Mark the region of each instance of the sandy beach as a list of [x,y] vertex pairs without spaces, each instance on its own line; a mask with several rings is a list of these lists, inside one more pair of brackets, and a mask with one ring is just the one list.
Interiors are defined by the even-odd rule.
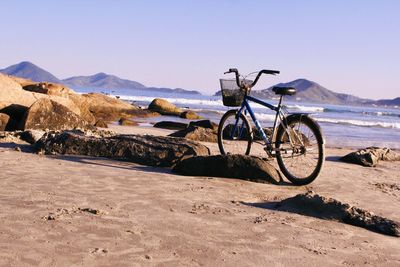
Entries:
[[[400,245],[399,238],[384,235],[351,225],[273,209],[273,203],[311,190],[327,197],[331,197],[396,221],[400,221],[399,162],[382,162],[375,169],[341,162],[336,159],[352,150],[344,148],[328,148],[326,162],[320,176],[310,186],[273,185],[221,178],[180,176],[173,173],[168,169],[143,166],[137,164],[106,159],[76,156],[48,156],[31,153],[28,145],[3,142],[0,146],[1,161],[0,188],[0,266],[7,266],[163,266],[243,266],[334,265],[357,266],[361,265],[386,266],[400,266]],[[111,126],[117,132],[162,135],[170,131],[146,127],[133,127]],[[218,152],[216,144],[205,143],[214,154]],[[23,151],[15,150],[16,145]]]

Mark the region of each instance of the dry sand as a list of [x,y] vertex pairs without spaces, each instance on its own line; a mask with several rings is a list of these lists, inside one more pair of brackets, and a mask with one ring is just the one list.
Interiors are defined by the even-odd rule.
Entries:
[[[194,266],[200,265],[211,266],[324,265],[365,265],[400,266],[400,238],[387,236],[346,224],[275,210],[268,203],[278,201],[312,189],[319,194],[340,200],[400,222],[400,163],[382,162],[377,168],[369,168],[338,162],[337,157],[349,153],[349,149],[327,149],[327,162],[320,176],[310,186],[272,185],[229,179],[202,177],[188,177],[176,175],[169,170],[98,158],[63,156],[46,156],[23,152],[29,147],[21,146],[22,152],[16,151],[14,143],[0,143],[1,166],[0,183],[0,266],[112,266],[127,266],[146,265],[175,266],[179,265]],[[164,134],[169,131],[142,127],[122,127],[114,126],[113,130],[141,133]],[[216,154],[217,144],[207,144]]]

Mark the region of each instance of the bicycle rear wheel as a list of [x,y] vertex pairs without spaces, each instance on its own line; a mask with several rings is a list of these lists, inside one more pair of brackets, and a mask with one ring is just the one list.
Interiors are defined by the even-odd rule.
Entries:
[[237,116],[237,110],[228,110],[223,116],[219,124],[218,131],[218,143],[221,154],[243,154],[248,155],[250,152],[252,141],[252,131],[249,123],[246,117],[242,114],[239,116]]
[[308,184],[315,180],[321,171],[324,161],[324,142],[321,131],[317,123],[309,117],[305,115],[292,115],[283,120],[278,129],[276,140],[276,147],[277,149],[276,156],[278,164],[283,174],[293,183],[297,185],[303,185]]

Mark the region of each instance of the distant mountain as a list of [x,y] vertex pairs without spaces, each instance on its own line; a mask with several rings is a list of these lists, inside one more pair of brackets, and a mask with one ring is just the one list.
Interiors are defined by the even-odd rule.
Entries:
[[143,89],[147,87],[140,83],[139,82],[122,79],[116,76],[103,73],[99,73],[94,75],[88,76],[77,76],[64,79],[61,82],[66,85],[75,88],[87,88],[110,89],[127,89],[131,88],[136,89]]
[[400,97],[396,97],[398,98],[390,99],[383,99],[375,101],[374,101],[370,104],[373,104],[383,106],[400,106]]
[[[350,103],[355,104],[362,104],[370,100],[363,99],[352,95],[336,93],[326,88],[315,82],[305,79],[299,79],[286,83],[280,83],[274,86],[283,87],[292,87],[296,88],[296,94],[292,96],[287,96],[284,98],[294,101],[298,101],[318,103],[335,104],[346,104]],[[276,96],[271,87],[260,91],[254,91],[253,94],[259,97],[269,97]]]
[[29,79],[36,82],[42,82],[44,81],[56,83],[60,83],[60,80],[52,74],[28,61],[25,61],[18,64],[13,65],[1,70],[0,71],[0,72],[4,74],[11,75],[24,78]]
[[138,82],[120,78],[116,76],[103,73],[99,73],[89,76],[76,76],[61,80],[56,77],[47,71],[30,62],[25,61],[18,64],[10,66],[0,71],[1,73],[29,79],[36,82],[45,82],[60,83],[68,86],[74,89],[104,89],[112,91],[120,89],[127,93],[131,90],[143,90],[147,92],[156,92],[180,94],[202,94],[197,91],[178,88],[173,89],[169,88],[164,88],[148,87]]
[[[261,90],[252,90],[251,93],[252,96],[265,99],[271,99],[279,97],[271,90],[274,86],[283,87],[292,87],[296,88],[296,94],[292,96],[285,96],[285,100],[286,99],[293,101],[298,101],[314,103],[339,104],[363,104],[372,100],[363,99],[352,95],[336,93],[322,86],[315,82],[305,79],[299,79],[286,83],[281,83],[277,84],[269,88]],[[216,93],[219,95],[221,93]]]

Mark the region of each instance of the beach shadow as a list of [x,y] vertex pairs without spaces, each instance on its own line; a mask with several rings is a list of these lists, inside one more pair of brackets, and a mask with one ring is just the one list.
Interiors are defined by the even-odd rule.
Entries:
[[325,157],[326,162],[327,161],[338,162],[344,162],[339,159],[342,157],[338,156],[329,156]]
[[127,161],[110,159],[109,158],[97,157],[84,156],[76,155],[45,155],[50,158],[84,164],[101,166],[106,167],[115,168],[127,170],[136,170],[145,172],[158,173],[174,174],[171,169],[153,166],[139,165],[135,163]]
[[19,144],[12,142],[7,142],[5,143],[0,143],[0,148],[5,148],[9,149],[16,150],[19,148],[21,152],[29,153],[33,153],[35,151],[31,144]]
[[304,203],[292,201],[292,198],[288,198],[281,201],[263,202],[257,203],[243,202],[239,202],[242,204],[248,206],[265,209],[273,211],[279,211],[293,213],[301,215],[320,219],[331,220],[341,220],[337,213],[330,209],[326,209],[318,208],[311,206],[307,206],[303,205]]
[[287,198],[281,201],[275,202],[252,203],[248,202],[239,202],[242,204],[248,206],[275,211],[287,212],[314,218],[338,222],[364,228],[371,231],[391,236],[400,236],[400,224],[397,222],[387,218],[375,215],[371,212],[356,207],[352,207],[348,204],[342,203],[333,199],[329,199],[316,195],[307,196],[307,194],[299,194],[293,197]]

